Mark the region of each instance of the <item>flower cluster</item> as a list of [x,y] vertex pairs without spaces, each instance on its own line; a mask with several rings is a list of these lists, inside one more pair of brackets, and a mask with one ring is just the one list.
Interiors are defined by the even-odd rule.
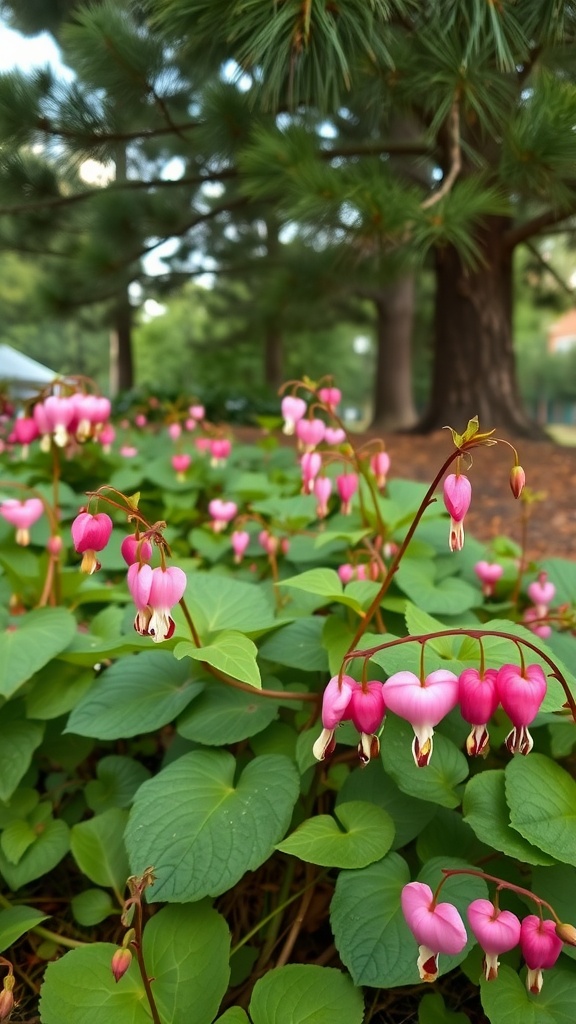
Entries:
[[[432,756],[434,727],[459,704],[462,717],[473,727],[465,745],[470,756],[487,753],[489,741],[488,723],[500,704],[514,725],[504,742],[511,753],[528,754],[534,744],[528,728],[536,716],[546,694],[547,684],[542,668],[536,664],[523,667],[507,663],[498,670],[488,669],[481,672],[474,668],[465,669],[459,677],[449,670],[439,669],[421,679],[413,672],[401,671],[394,674],[384,683],[373,681],[361,684],[346,675],[332,678],[324,691],[322,707],[323,732],[312,748],[317,759],[322,760],[335,749],[335,728],[340,722],[351,720],[361,734],[359,752],[361,760],[366,763],[377,746],[375,733],[382,727],[386,709],[411,723],[414,731],[412,750],[415,763],[419,768],[428,765]],[[369,706],[375,710],[367,723],[357,709]]]
[[[167,567],[163,564],[153,569],[148,563],[152,557],[152,547],[147,537],[134,534],[124,538],[121,547],[121,553],[128,566],[127,583],[136,607],[135,628],[141,635],[150,636],[156,643],[172,637],[175,626],[170,610],[182,599],[186,586],[186,576],[183,570],[175,566]],[[83,509],[72,523],[71,531],[76,551],[83,555],[81,570],[91,574],[101,567],[97,555],[109,542],[113,526],[111,518],[105,513],[91,513]]]
[[[358,491],[360,482],[358,468],[367,476],[371,476],[377,488],[381,489],[385,486],[391,458],[381,449],[365,456],[365,466],[357,459],[353,459],[342,449],[335,452],[346,440],[346,434],[337,415],[337,410],[342,398],[341,391],[332,385],[315,389],[311,383],[309,387],[315,399],[310,407],[304,399],[294,394],[287,395],[282,399],[281,408],[284,421],[283,432],[288,435],[295,434],[297,438],[302,479],[302,493],[314,495],[317,501],[316,512],[319,519],[325,518],[329,512],[328,503],[334,488],[333,480],[325,474],[327,465],[341,458],[346,464],[346,471],[335,476],[335,489],[340,500],[340,512],[345,515],[351,514],[353,498]],[[328,421],[315,414],[318,407]],[[353,465],[353,469],[348,468],[349,463]]]
[[32,416],[23,416],[15,419],[8,442],[22,445],[24,449],[37,438],[41,439],[41,449],[48,450],[52,441],[57,447],[65,448],[71,440],[82,441],[97,437],[108,422],[111,411],[110,399],[102,396],[77,391],[68,395],[60,394],[51,395],[33,405]]
[[[528,969],[526,982],[528,990],[536,995],[542,989],[542,970],[551,968],[559,957],[565,937],[573,930],[537,915],[527,915],[521,922],[515,914],[499,908],[487,899],[476,899],[468,905],[467,914],[470,929],[484,952],[484,976],[489,982],[497,977],[499,964],[498,956],[519,945]],[[409,928],[419,944],[418,968],[421,980],[432,983],[438,976],[438,954],[455,955],[463,950],[468,940],[466,929],[459,912],[455,906],[447,902],[438,902],[428,884],[412,882],[403,887],[401,898],[402,911]]]

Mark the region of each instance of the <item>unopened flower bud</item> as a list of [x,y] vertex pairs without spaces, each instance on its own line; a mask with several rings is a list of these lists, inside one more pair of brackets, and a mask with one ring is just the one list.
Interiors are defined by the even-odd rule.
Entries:
[[556,934],[564,943],[572,946],[576,946],[576,928],[572,925],[568,923],[560,923],[556,925]]
[[524,469],[519,465],[517,464],[512,467],[510,474],[510,486],[514,497],[518,499],[520,496],[524,487],[526,478]]
[[3,988],[0,994],[0,1021],[7,1020],[9,1017],[15,1004],[13,991],[15,980],[13,973],[8,973],[3,980]]
[[132,959],[132,954],[130,950],[124,947],[117,949],[112,957],[111,968],[116,982],[119,982],[130,966]]
[[46,547],[51,556],[57,559],[62,549],[63,545],[62,537],[58,535],[53,535],[48,539]]

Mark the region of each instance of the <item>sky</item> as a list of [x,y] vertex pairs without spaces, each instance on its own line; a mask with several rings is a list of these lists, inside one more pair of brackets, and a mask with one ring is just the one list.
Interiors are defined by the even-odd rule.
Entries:
[[4,72],[15,69],[28,70],[34,67],[42,67],[48,64],[62,76],[70,77],[70,72],[61,62],[58,48],[52,37],[47,33],[42,33],[34,37],[25,37],[8,27],[0,21],[0,71]]

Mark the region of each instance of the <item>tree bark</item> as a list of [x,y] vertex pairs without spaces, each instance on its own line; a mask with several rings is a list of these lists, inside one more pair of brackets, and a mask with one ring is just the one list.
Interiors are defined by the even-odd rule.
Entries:
[[132,320],[132,311],[127,292],[119,298],[115,311],[113,327],[110,333],[110,394],[115,397],[119,392],[131,389],[133,385]]
[[373,426],[386,431],[405,430],[413,427],[417,419],[412,390],[412,367],[411,352],[415,291],[414,276],[408,275],[379,290],[378,296],[371,295],[375,303],[377,316],[376,334],[377,342],[376,368],[374,386]]
[[476,240],[481,252],[481,262],[475,270],[465,267],[456,249],[449,245],[436,251],[436,282],[433,377],[429,407],[416,429],[424,434],[449,424],[461,433],[470,418],[477,414],[482,429],[501,428],[518,436],[542,438],[544,433],[525,413],[517,386],[512,326],[513,291],[512,252],[504,237],[511,222],[506,217],[490,217]]

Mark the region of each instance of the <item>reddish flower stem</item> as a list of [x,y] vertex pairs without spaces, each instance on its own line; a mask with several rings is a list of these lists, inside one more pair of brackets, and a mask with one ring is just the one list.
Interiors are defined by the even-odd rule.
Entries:
[[444,877],[440,882],[434,894],[434,900],[435,902],[443,885],[450,876],[464,874],[482,878],[484,880],[496,883],[497,887],[497,891],[504,889],[512,891],[522,896],[528,897],[540,907],[546,907],[549,911],[557,924],[562,924],[553,907],[545,900],[539,897],[531,891],[484,872],[470,869],[441,869]]

